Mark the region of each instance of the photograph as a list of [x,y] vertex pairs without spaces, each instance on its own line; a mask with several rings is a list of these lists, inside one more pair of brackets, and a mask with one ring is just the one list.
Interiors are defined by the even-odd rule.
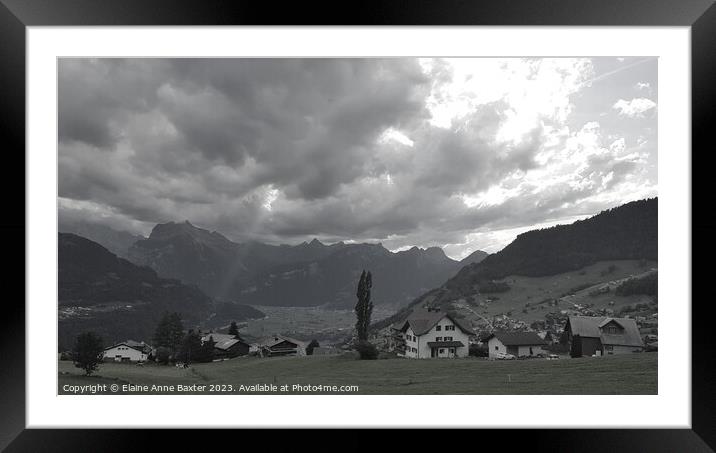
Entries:
[[251,58],[57,57],[57,394],[63,398],[111,395],[658,395],[658,55],[569,57],[289,57]]

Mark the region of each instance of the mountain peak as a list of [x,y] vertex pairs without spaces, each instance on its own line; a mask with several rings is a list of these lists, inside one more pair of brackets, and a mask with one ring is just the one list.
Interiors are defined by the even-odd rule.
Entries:
[[194,225],[190,221],[186,220],[182,222],[169,222],[161,224],[157,224],[152,230],[149,236],[148,240],[167,240],[180,237],[189,237],[195,240],[210,243],[228,243],[232,242],[220,233],[200,228]]
[[425,253],[430,256],[440,258],[447,257],[447,256],[444,251],[441,247],[433,246],[425,249]]
[[465,265],[474,263],[478,263],[488,256],[489,254],[481,250],[476,250],[471,253],[460,261],[461,264]]

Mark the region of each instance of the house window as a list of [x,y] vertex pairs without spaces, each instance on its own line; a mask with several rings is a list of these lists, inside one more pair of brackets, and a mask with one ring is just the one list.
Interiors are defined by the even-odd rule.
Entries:
[[453,341],[453,337],[444,337],[444,341]]
[[499,350],[498,346],[496,344],[495,349],[495,350]]
[[441,331],[441,326],[439,325],[436,326],[436,331]]
[[449,351],[452,355],[453,354],[455,353],[455,348],[450,348]]
[[617,328],[614,326],[608,326],[607,331],[610,334],[616,334],[617,332]]
[[444,353],[444,349],[442,348],[439,349],[439,354],[443,354]]
[[453,331],[455,330],[455,326],[453,325],[447,325],[446,327],[445,325],[445,330],[448,331]]
[[435,340],[437,342],[439,342],[443,340],[443,338],[441,337],[436,337]]

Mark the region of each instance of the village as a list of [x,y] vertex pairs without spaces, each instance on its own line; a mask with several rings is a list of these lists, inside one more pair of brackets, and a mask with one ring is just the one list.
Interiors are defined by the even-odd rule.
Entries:
[[[417,310],[405,320],[391,324],[389,336],[372,336],[381,353],[393,355],[397,358],[416,359],[462,358],[473,357],[491,360],[504,360],[534,358],[551,359],[590,356],[597,357],[607,355],[656,351],[658,347],[658,314],[642,315],[639,307],[621,317],[616,317],[611,309],[593,309],[576,303],[572,309],[548,313],[543,321],[528,323],[503,315],[497,316],[491,321],[489,330],[480,330],[469,326],[461,319],[437,308],[426,307]],[[200,338],[201,346],[212,345],[211,361],[222,361],[240,357],[271,358],[269,357],[351,354],[351,340],[337,345],[320,346],[317,341],[304,341],[281,334],[270,335],[249,343],[237,332],[231,334],[211,331],[195,331]],[[141,365],[147,362],[159,362],[157,347],[129,339],[106,347],[102,354],[104,362],[134,363]],[[177,367],[189,366],[189,360],[173,359]],[[60,353],[61,359],[71,359],[71,353]]]

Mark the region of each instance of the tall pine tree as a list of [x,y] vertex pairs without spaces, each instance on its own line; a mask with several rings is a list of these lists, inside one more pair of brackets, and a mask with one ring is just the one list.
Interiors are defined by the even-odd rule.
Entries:
[[155,348],[163,347],[168,349],[173,356],[180,350],[184,337],[184,330],[180,315],[177,313],[173,313],[165,312],[158,324],[153,339]]
[[373,308],[373,305],[371,300],[372,278],[370,271],[366,272],[364,269],[359,280],[356,296],[357,295],[358,300],[355,309],[357,319],[356,326],[356,331],[359,342],[366,341],[368,336],[368,329]]
[[236,321],[232,321],[229,328],[228,333],[230,335],[234,336],[234,338],[239,339],[240,339],[240,337],[238,327]]

